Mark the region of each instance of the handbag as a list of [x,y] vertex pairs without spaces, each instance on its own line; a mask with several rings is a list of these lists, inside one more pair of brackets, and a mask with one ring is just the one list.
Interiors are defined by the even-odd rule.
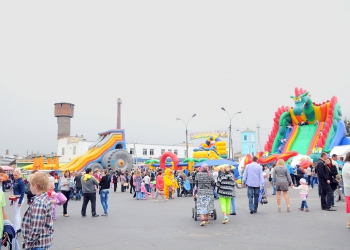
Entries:
[[128,187],[129,184],[126,182],[122,185],[125,187]]

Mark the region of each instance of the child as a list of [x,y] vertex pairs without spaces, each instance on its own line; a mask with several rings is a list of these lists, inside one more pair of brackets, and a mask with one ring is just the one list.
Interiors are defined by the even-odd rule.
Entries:
[[299,189],[300,191],[300,198],[302,199],[301,208],[299,208],[299,210],[304,211],[304,206],[305,208],[305,212],[309,212],[309,209],[306,201],[308,196],[308,189],[307,181],[303,178],[299,180],[300,185],[297,187],[293,186],[294,189]]
[[338,182],[337,189],[335,191],[335,199],[337,202],[341,201],[345,201],[344,196],[344,194],[342,192],[343,185],[342,184],[341,176],[339,175],[337,175],[336,178],[337,184]]
[[22,247],[24,249],[31,249],[35,248],[48,249],[52,248],[54,230],[53,229],[52,207],[52,203],[47,193],[50,184],[49,179],[46,173],[40,172],[33,173],[29,177],[30,187],[31,191],[36,197],[33,202],[28,208],[23,218],[22,223],[23,242]]
[[51,197],[50,197],[51,199],[53,211],[53,220],[56,220],[56,206],[58,202],[59,204],[59,201],[56,196],[57,196],[57,193],[54,191],[51,192]]
[[141,199],[143,200],[147,199],[147,198],[150,193],[148,192],[147,191],[145,185],[144,181],[143,183],[142,181],[140,190],[141,192]]

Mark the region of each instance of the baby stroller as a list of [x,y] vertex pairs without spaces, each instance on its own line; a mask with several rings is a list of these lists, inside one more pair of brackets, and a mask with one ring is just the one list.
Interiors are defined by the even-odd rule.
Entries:
[[[197,206],[197,202],[196,204],[197,198],[194,198],[195,204],[194,208],[192,208],[192,217],[196,222],[198,219],[199,216],[200,218],[199,210],[198,212]],[[212,212],[212,213],[209,214],[209,216],[215,220],[217,219],[217,215],[215,207]]]

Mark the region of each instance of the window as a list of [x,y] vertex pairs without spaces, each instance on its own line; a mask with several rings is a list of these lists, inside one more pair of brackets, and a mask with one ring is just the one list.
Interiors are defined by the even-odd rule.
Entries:
[[247,135],[244,135],[244,141],[248,140],[247,139]]
[[165,149],[161,149],[161,155],[165,153]]
[[63,146],[62,151],[62,155],[66,154],[65,153],[65,148]]
[[130,148],[130,154],[133,155],[134,153],[134,148]]
[[143,155],[147,155],[147,149],[143,149]]
[[76,146],[73,146],[73,154],[76,154]]
[[150,155],[154,155],[154,149],[150,149]]
[[172,149],[168,149],[168,152],[172,152]]
[[177,155],[178,155],[178,150],[174,150],[174,154]]

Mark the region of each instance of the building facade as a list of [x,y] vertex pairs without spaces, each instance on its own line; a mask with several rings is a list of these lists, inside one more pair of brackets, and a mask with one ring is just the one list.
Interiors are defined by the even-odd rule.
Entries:
[[[172,145],[152,144],[126,143],[126,149],[132,156],[134,163],[141,164],[146,161],[150,159],[158,159],[166,152],[172,152],[178,156],[179,160],[182,160],[186,158],[186,145]],[[76,137],[71,136],[58,139],[57,149],[57,153],[60,157],[60,163],[67,163],[76,157],[81,155],[88,151],[89,146],[94,142],[92,141],[88,141],[81,137]],[[189,157],[192,157],[194,146],[188,146],[189,152]]]
[[253,156],[256,156],[256,132],[251,130],[248,127],[247,130],[241,132],[241,141],[242,149],[241,154],[249,154]]

